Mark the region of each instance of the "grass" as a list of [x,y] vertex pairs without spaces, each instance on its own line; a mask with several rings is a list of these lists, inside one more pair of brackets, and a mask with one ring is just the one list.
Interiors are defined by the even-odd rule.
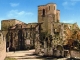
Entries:
[[3,60],[17,60],[17,59],[9,57],[7,57]]

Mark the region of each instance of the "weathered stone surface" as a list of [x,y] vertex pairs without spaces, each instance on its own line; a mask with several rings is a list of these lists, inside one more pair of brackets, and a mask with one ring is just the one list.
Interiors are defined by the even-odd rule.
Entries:
[[[55,3],[49,3],[49,4],[38,6],[38,23],[32,23],[26,24],[22,22],[15,19],[8,20],[4,20],[0,23],[2,24],[1,27],[3,33],[6,38],[7,48],[8,46],[11,50],[12,49],[14,48],[19,50],[24,49],[26,49],[28,45],[29,46],[33,46],[31,47],[35,46],[35,50],[36,54],[39,54],[41,51],[41,49],[44,49],[44,55],[52,56],[53,55],[58,56],[62,55],[63,57],[64,53],[63,50],[64,50],[63,45],[64,46],[68,45],[69,49],[68,47],[68,51],[70,49],[74,49],[77,45],[77,49],[80,49],[80,30],[77,24],[76,23],[72,24],[68,23],[61,23],[60,20],[60,10],[55,9],[57,8]],[[62,46],[62,47],[63,49],[60,48],[57,48],[57,46]],[[77,40],[78,44],[74,43],[76,39],[76,42]],[[56,49],[56,51],[53,50]],[[51,37],[48,36],[53,36]]]
[[[10,50],[14,50],[15,48],[17,50],[27,49],[28,46],[30,49],[31,47],[34,48],[35,44],[36,35],[37,33],[39,34],[41,29],[40,28],[41,23],[30,23],[30,24],[26,24],[22,22],[22,23],[20,22],[19,24],[17,22],[14,22],[16,25],[12,26],[10,25],[10,27],[8,27],[8,30],[6,29],[6,31],[4,30],[4,31],[2,31],[4,34],[6,38],[7,47],[6,48],[9,47]],[[6,21],[2,21],[2,23],[5,22],[7,23]],[[11,20],[11,21],[16,21],[16,20]],[[7,32],[5,33],[5,32]],[[9,20],[8,20],[9,21]],[[3,27],[3,26],[2,27]],[[29,40],[29,41],[28,40]]]
[[60,11],[59,10],[55,10],[57,9],[56,4],[52,3],[51,3],[43,6],[42,5],[40,6],[38,6],[38,21],[39,23],[43,23],[41,26],[43,30],[41,30],[45,32],[46,31],[49,31],[47,32],[51,34],[51,23],[54,22],[59,22],[60,18]]
[[4,60],[4,59],[6,56],[6,43],[5,38],[4,38],[2,33],[0,31],[0,60]]
[[71,57],[80,58],[80,51],[71,51]]

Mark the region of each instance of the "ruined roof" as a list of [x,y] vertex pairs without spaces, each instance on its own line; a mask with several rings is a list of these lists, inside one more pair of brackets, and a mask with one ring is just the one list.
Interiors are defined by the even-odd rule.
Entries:
[[32,26],[32,28],[36,26],[38,24],[36,23],[29,23],[28,25]]
[[30,28],[32,26],[28,24],[27,26],[26,24],[26,28]]
[[11,20],[15,21],[13,20],[21,22],[24,24],[27,24],[19,20],[15,19],[7,19],[5,20],[1,20],[4,21],[13,21]]
[[21,28],[35,28],[38,24],[42,24],[40,23],[30,23],[28,24],[17,24],[14,26],[10,27],[10,29],[14,29],[18,28],[18,25],[20,27],[21,25]]
[[17,27],[15,26],[12,27],[12,28],[9,29],[15,29]]

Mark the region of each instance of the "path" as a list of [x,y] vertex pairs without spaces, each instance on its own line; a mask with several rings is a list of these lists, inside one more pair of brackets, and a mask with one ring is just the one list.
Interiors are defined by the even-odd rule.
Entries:
[[73,59],[61,58],[57,59],[57,58],[52,59],[50,58],[45,58],[35,55],[34,54],[35,50],[24,50],[26,51],[21,51],[11,52],[7,52],[7,57],[10,57],[15,58],[19,60],[71,60]]

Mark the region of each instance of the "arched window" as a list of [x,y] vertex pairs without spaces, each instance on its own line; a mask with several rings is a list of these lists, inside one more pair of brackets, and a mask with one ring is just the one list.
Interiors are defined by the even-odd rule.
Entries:
[[49,5],[49,9],[50,11],[50,7]]
[[43,9],[43,18],[45,15],[45,9]]

